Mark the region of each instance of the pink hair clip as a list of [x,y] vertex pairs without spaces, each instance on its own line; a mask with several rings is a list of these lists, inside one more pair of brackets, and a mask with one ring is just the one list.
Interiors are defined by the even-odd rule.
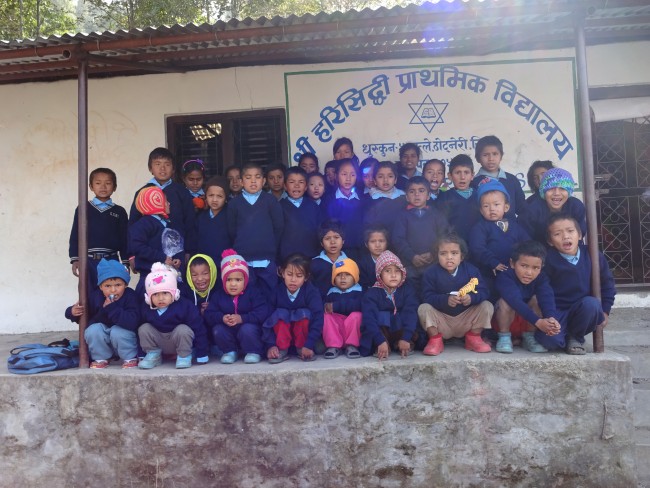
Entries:
[[185,170],[187,165],[191,163],[195,163],[201,166],[202,169],[204,169],[204,163],[202,160],[198,159],[191,159],[193,160],[188,160],[183,163],[182,168],[184,172]]

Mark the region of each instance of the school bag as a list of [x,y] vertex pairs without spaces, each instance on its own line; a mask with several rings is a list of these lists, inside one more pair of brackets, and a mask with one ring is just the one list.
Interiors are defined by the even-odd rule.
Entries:
[[17,374],[32,374],[49,371],[79,367],[79,346],[78,341],[69,341],[68,338],[45,345],[43,344],[25,344],[15,348],[10,351],[10,356],[7,361],[7,365],[9,372]]

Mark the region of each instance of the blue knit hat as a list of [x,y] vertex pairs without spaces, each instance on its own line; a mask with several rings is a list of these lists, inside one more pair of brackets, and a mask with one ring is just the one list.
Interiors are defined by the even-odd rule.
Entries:
[[120,278],[128,285],[130,278],[130,274],[126,267],[116,260],[107,260],[102,258],[97,267],[98,280],[97,284],[100,285],[105,280],[113,278]]
[[569,198],[572,194],[575,187],[575,183],[572,177],[571,173],[561,168],[552,168],[546,172],[543,176],[540,184],[539,193],[542,199],[544,198],[546,192],[553,188],[562,188],[568,192]]
[[477,198],[479,202],[481,198],[485,193],[493,191],[498,191],[504,194],[506,199],[506,203],[509,203],[510,196],[504,185],[497,179],[487,177],[478,184],[477,191]]

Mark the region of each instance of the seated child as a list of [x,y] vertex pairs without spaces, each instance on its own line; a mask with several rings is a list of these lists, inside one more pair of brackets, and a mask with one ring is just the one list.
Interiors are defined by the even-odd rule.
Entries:
[[540,198],[539,191],[540,186],[543,176],[546,172],[554,167],[553,162],[546,160],[537,160],[532,163],[527,172],[527,181],[531,192],[530,196],[526,198],[526,203],[527,205]]
[[338,261],[348,257],[342,250],[345,240],[344,232],[340,221],[333,219],[328,219],[321,223],[318,230],[318,236],[323,250],[315,257],[311,260],[311,281],[318,290],[323,300],[331,286],[331,280],[332,266]]
[[242,191],[243,187],[243,183],[241,169],[235,165],[231,165],[226,169],[225,176],[228,181],[228,187],[227,200],[229,201],[236,196],[240,195]]
[[[140,324],[139,305],[134,289],[128,288],[130,274],[126,267],[117,261],[102,259],[97,266],[98,279],[97,283],[99,287],[89,292],[88,301],[88,308],[89,324],[84,333],[92,361],[90,367],[94,369],[101,369],[107,367],[111,358],[117,356],[121,359],[123,368],[135,368],[138,363],[137,356],[138,348],[136,332]],[[69,320],[78,323],[84,312],[84,307],[77,302],[66,310],[65,315]]]
[[504,273],[499,273],[496,279],[496,288],[500,297],[495,306],[495,315],[498,327],[498,340],[496,346],[497,352],[506,353],[513,353],[512,335],[510,329],[516,314],[526,321],[525,330],[522,335],[522,346],[530,352],[539,353],[548,351],[534,338],[534,330],[540,330],[543,334],[556,335],[560,330],[560,325],[556,318],[554,295],[547,276],[542,271],[546,257],[546,249],[541,243],[530,240],[518,244],[513,250],[510,261],[510,267]]
[[350,259],[336,261],[332,267],[332,285],[325,299],[323,335],[324,343],[327,349],[324,354],[324,359],[332,359],[338,357],[343,348],[347,357],[351,359],[359,358],[360,354],[358,349],[359,345],[361,318],[361,310],[362,290],[359,284],[359,270],[355,262]]
[[422,176],[429,182],[430,202],[437,200],[440,192],[446,190],[445,183],[445,165],[440,159],[430,159],[424,164]]
[[549,278],[554,294],[557,313],[556,317],[562,329],[549,335],[540,330],[535,331],[535,337],[539,343],[549,350],[564,349],[568,354],[581,355],[586,353],[584,336],[595,330],[598,325],[606,326],[610,312],[614,302],[616,291],[613,277],[604,255],[599,253],[601,301],[591,295],[591,277],[592,261],[586,246],[581,243],[582,234],[577,221],[572,217],[561,214],[557,214],[550,217],[548,225],[548,242],[551,247],[547,255],[545,271]]
[[290,254],[299,253],[310,256],[318,254],[320,247],[318,236],[318,230],[321,220],[321,209],[311,198],[304,198],[307,185],[307,175],[301,167],[292,167],[287,170],[285,177],[285,185],[287,197],[279,201],[284,217],[284,230],[280,240],[279,256],[281,261]]
[[197,363],[204,364],[208,362],[208,344],[204,322],[196,306],[189,300],[180,296],[177,283],[178,274],[174,269],[158,261],[153,265],[151,271],[145,278],[145,302],[141,308],[142,324],[138,330],[141,347],[147,354],[137,366],[142,369],[152,369],[162,363],[162,354],[176,354],[176,368],[181,369],[192,367],[192,351],[193,343],[196,350]]
[[228,183],[226,179],[222,177],[213,177],[208,180],[205,185],[205,191],[206,209],[198,213],[196,219],[197,253],[204,254],[210,256],[215,263],[221,259],[221,253],[231,246],[231,242],[228,230],[227,215],[227,205]]
[[191,300],[198,308],[202,316],[209,303],[211,293],[217,280],[218,271],[213,260],[210,256],[203,254],[196,254],[189,259],[186,274],[186,281],[182,283],[181,289],[181,296]]
[[364,217],[365,203],[361,201],[360,197],[357,191],[357,180],[359,173],[358,168],[354,162],[350,159],[340,159],[338,163],[336,177],[337,175],[338,188],[328,202],[327,214],[329,218],[339,220],[342,224],[346,240],[345,252],[352,258],[356,258],[361,247],[363,239],[362,234],[362,229]]
[[494,311],[493,306],[488,300],[488,292],[478,269],[466,261],[467,248],[463,239],[454,233],[441,236],[432,250],[437,257],[437,264],[429,268],[424,274],[422,280],[422,290],[424,302],[418,309],[419,320],[429,339],[422,353],[434,356],[443,352],[444,346],[443,339],[465,337],[465,348],[471,351],[482,353],[491,352],[491,347],[481,339],[481,331],[490,327],[490,322]]
[[364,291],[373,286],[376,281],[376,261],[382,253],[388,249],[389,235],[388,231],[384,226],[376,225],[374,226],[367,226],[364,231],[364,239],[366,251],[362,252],[358,264],[360,271],[360,278],[359,283]]
[[398,215],[407,205],[405,197],[405,192],[395,186],[398,178],[394,163],[388,161],[382,161],[374,165],[373,172],[375,187],[369,191],[370,198],[365,200],[366,204],[364,219],[364,225],[383,225],[392,233],[392,228],[396,220]]
[[280,272],[282,279],[281,283],[275,290],[270,303],[272,314],[264,323],[265,342],[276,344],[268,349],[267,356],[269,363],[276,364],[288,359],[289,347],[295,346],[297,356],[304,361],[311,361],[316,359],[314,351],[316,343],[321,339],[324,317],[323,302],[317,288],[309,281],[310,273],[310,259],[298,253],[290,256],[283,262]]
[[539,242],[546,243],[547,239],[545,230],[548,226],[548,222],[551,216],[557,214],[569,215],[578,222],[581,235],[584,236],[587,230],[586,223],[586,210],[584,204],[572,195],[575,185],[572,175],[566,170],[559,168],[553,168],[546,172],[542,178],[539,191],[540,199],[534,200],[527,205],[525,218],[520,222],[532,237]]
[[315,154],[307,152],[302,154],[299,159],[298,166],[304,170],[307,175],[319,172],[319,165],[317,156]]
[[208,326],[212,328],[212,333],[215,343],[224,353],[221,358],[221,364],[231,364],[236,362],[240,350],[245,356],[244,361],[247,365],[261,362],[262,356],[272,344],[265,347],[262,341],[262,324],[269,314],[268,304],[262,293],[253,285],[249,283],[249,275],[248,266],[241,256],[236,254],[235,250],[229,249],[223,252],[223,258],[221,262],[221,277],[224,288],[219,290],[205,312],[205,319]]
[[204,182],[205,174],[205,170],[202,159],[193,159],[185,162],[182,166],[182,175],[184,184],[192,199],[192,202],[196,211],[203,210],[206,206],[205,197],[205,193],[202,187]]
[[398,188],[405,191],[407,182],[414,176],[422,176],[422,172],[418,168],[421,155],[421,151],[418,145],[413,143],[406,143],[399,147],[399,162],[397,166],[397,171],[399,176],[396,182],[397,189]]
[[392,349],[399,352],[403,359],[412,353],[413,347],[411,343],[415,341],[416,337],[418,298],[415,291],[411,285],[405,282],[407,274],[405,269],[397,256],[389,251],[385,251],[378,258],[376,264],[376,281],[373,287],[366,291],[362,300],[362,322],[360,346],[360,351],[363,356],[368,356],[375,352],[379,360],[387,359]]
[[268,187],[268,192],[274,196],[278,201],[282,199],[286,198],[287,194],[285,190],[284,181],[284,175],[287,168],[282,164],[272,164],[267,167],[266,172],[266,180]]
[[470,157],[464,154],[459,154],[450,160],[449,169],[449,178],[453,184],[453,188],[440,194],[437,200],[438,209],[446,216],[448,222],[453,226],[455,231],[463,240],[467,241],[471,229],[480,217],[477,200],[473,190],[470,186],[474,173],[472,161]]

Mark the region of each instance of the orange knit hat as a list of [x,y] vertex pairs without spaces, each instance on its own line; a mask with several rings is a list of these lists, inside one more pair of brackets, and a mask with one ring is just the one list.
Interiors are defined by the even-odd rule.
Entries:
[[136,209],[143,215],[160,215],[165,218],[169,218],[169,217],[165,210],[166,198],[162,190],[156,186],[148,186],[139,191],[135,201]]

